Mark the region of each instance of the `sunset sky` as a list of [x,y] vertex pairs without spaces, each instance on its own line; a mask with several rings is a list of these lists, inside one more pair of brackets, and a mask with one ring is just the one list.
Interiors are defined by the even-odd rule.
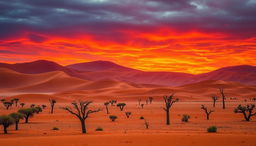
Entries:
[[159,0],[155,1],[145,0],[0,0],[0,62],[14,63],[32,61],[40,59],[51,60],[63,65],[75,63],[99,60],[111,61],[121,65],[146,71],[168,71],[183,72],[195,74],[206,72],[227,66],[240,65],[245,64],[252,65],[256,65],[256,0]]

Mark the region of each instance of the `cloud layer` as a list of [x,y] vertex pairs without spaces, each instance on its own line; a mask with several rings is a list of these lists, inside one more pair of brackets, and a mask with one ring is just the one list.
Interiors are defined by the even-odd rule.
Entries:
[[19,62],[38,59],[50,59],[58,62],[62,64],[70,64],[74,62],[81,62],[95,60],[108,60],[116,62],[126,66],[133,67],[138,69],[154,71],[177,71],[193,73],[201,73],[221,67],[231,65],[247,64],[256,65],[254,54],[256,54],[256,21],[255,17],[256,13],[256,0],[223,0],[219,1],[205,0],[160,0],[156,1],[144,0],[51,0],[38,1],[33,0],[0,0],[0,54],[2,62]]

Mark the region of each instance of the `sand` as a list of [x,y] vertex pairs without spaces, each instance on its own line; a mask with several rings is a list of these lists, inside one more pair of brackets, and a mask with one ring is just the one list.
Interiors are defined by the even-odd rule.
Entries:
[[[38,102],[35,104],[47,104],[48,107],[41,113],[31,118],[29,124],[25,124],[21,122],[19,131],[15,131],[13,126],[9,128],[9,135],[0,134],[0,145],[54,145],[86,145],[90,146],[97,145],[132,145],[136,146],[141,145],[150,145],[154,146],[165,145],[250,145],[256,145],[256,118],[249,122],[243,120],[242,115],[233,113],[233,109],[237,104],[246,102],[227,102],[227,109],[223,110],[220,103],[218,103],[216,108],[211,107],[212,103],[210,102],[180,102],[175,104],[171,110],[171,125],[165,125],[165,114],[162,108],[164,103],[160,102],[154,102],[148,105],[145,105],[144,109],[139,108],[136,101],[130,101],[120,100],[120,102],[126,102],[127,105],[122,113],[116,106],[110,106],[110,113],[119,117],[114,123],[110,121],[103,105],[104,100],[100,101],[92,103],[91,109],[102,108],[103,111],[93,114],[86,120],[88,133],[86,134],[81,134],[80,125],[78,119],[68,113],[60,108],[61,107],[70,105],[70,103],[64,101],[56,104],[56,109],[54,114],[49,114],[49,104],[46,102]],[[210,116],[210,120],[206,120],[204,113],[199,107],[202,103],[216,111]],[[207,133],[206,130],[210,125],[215,125],[219,128],[217,133]],[[16,111],[19,108],[13,107],[7,111],[1,105],[1,114],[5,114]],[[189,114],[191,117],[190,121],[186,123],[181,122],[181,118],[182,114]],[[149,129],[145,129],[144,122],[138,118],[142,115],[150,124]],[[129,111],[133,113],[129,119],[126,118],[124,112]],[[105,131],[94,131],[98,127],[102,127]],[[56,131],[52,130],[53,127],[57,127],[61,130]],[[27,106],[28,106],[33,102],[28,102]],[[2,126],[0,130],[2,131]]]

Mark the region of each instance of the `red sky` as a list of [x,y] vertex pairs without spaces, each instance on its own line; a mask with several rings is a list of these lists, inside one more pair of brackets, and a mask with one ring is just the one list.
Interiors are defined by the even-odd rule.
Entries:
[[[81,62],[85,62],[97,60],[105,60],[129,67],[146,71],[170,71],[183,72],[197,74],[214,70],[222,67],[229,66],[246,64],[251,65],[256,65],[256,29],[255,10],[256,3],[250,0],[241,2],[237,0],[233,1],[225,0],[221,2],[217,2],[193,0],[188,1],[182,0],[178,2],[173,0],[167,1],[163,0],[150,3],[131,1],[124,4],[119,1],[112,0],[106,1],[100,1],[92,0],[86,3],[78,0],[71,4],[69,1],[46,1],[42,3],[29,0],[20,5],[14,5],[14,2],[3,3],[3,14],[0,18],[0,62],[13,63],[31,61],[41,59],[51,60],[64,65]],[[130,11],[131,8],[136,12]]]

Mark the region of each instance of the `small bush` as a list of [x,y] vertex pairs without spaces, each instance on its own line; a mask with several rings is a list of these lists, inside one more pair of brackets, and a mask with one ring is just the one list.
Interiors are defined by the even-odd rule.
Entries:
[[110,120],[114,122],[117,118],[118,117],[114,115],[110,115],[109,118],[112,119]]
[[142,116],[139,118],[142,120],[145,118]]
[[57,127],[53,127],[52,130],[59,130],[59,128]]
[[103,128],[99,127],[94,130],[96,131],[103,131]]
[[207,130],[209,133],[213,133],[217,132],[217,127],[215,126],[211,126],[207,128]]
[[183,115],[181,120],[183,121],[181,122],[188,122],[190,118],[190,116],[186,114]]

